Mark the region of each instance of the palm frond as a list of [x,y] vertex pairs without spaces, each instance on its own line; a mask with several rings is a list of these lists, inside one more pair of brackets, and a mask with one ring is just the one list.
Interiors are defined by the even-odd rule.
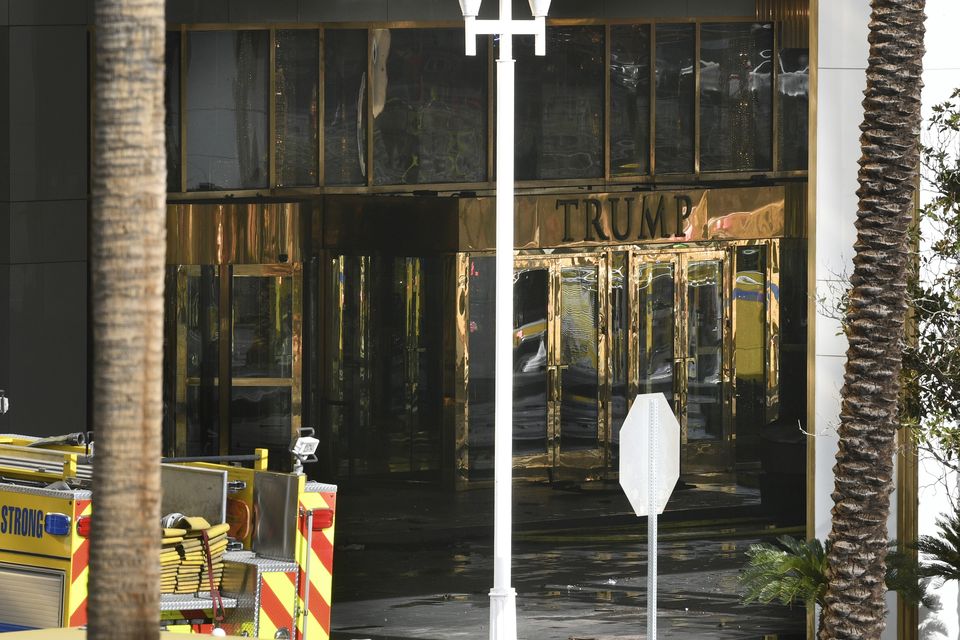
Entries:
[[[738,579],[744,591],[743,603],[757,602],[764,603],[778,602],[786,605],[815,602],[822,606],[827,587],[827,547],[819,540],[802,541],[789,536],[777,538],[777,544],[763,543],[751,545],[747,552],[748,562]],[[926,592],[930,578],[922,573],[921,566],[912,555],[898,551],[896,542],[890,542],[891,550],[887,556],[886,586],[888,590],[899,592],[908,602],[922,604],[933,611],[940,607],[937,599]]]
[[960,580],[960,514],[955,509],[952,513],[937,519],[936,524],[938,536],[923,535],[912,545],[921,555],[921,560],[919,572],[922,577],[935,579],[943,581]]
[[922,575],[920,565],[917,559],[913,554],[899,550],[896,541],[892,541],[886,560],[886,569],[885,582],[888,590],[897,592],[908,604],[920,604],[932,611],[938,611],[941,606],[938,598],[927,590],[932,579]]
[[779,546],[766,543],[751,545],[747,552],[748,564],[738,579],[745,592],[743,599],[744,603],[755,602],[768,603],[776,601],[788,605],[796,603],[821,602],[826,590],[826,554],[823,544],[818,540],[802,541],[789,536],[783,536],[777,540]]

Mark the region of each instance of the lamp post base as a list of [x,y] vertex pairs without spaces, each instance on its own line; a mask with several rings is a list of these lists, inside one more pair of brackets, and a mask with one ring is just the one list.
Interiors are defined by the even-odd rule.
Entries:
[[516,615],[516,592],[514,588],[494,588],[489,592],[490,598],[490,640],[517,640]]

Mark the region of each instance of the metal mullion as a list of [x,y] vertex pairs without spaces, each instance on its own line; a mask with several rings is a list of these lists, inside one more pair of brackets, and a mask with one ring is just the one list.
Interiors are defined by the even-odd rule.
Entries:
[[317,139],[317,185],[321,186],[325,185],[325,160],[324,156],[325,138],[325,39],[326,31],[323,27],[317,30],[318,36],[318,90]]
[[496,87],[495,76],[496,70],[493,41],[493,35],[488,35],[487,40],[487,111],[487,183],[493,182],[496,174],[495,163],[496,118],[495,113]]
[[701,71],[700,67],[701,51],[701,23],[698,19],[695,25],[695,47],[693,64],[694,64],[695,89],[694,94],[694,122],[695,126],[694,135],[694,141],[695,145],[694,154],[694,175],[698,178],[700,177],[701,131]]
[[625,375],[628,392],[627,396],[628,402],[639,393],[639,318],[640,314],[639,305],[639,292],[640,254],[636,248],[632,248],[627,251],[627,272],[624,276],[625,288],[625,297],[624,302],[627,306],[629,321],[626,336],[627,368]]
[[221,455],[228,455],[229,449],[231,420],[230,419],[230,408],[232,392],[232,328],[233,323],[232,305],[233,281],[231,264],[221,264],[217,268],[220,281],[219,296],[219,375],[220,383],[218,387],[219,415],[219,447]]
[[597,331],[597,361],[598,365],[597,378],[597,415],[598,419],[597,432],[597,446],[600,453],[600,464],[603,469],[608,468],[612,461],[611,405],[610,364],[611,342],[609,338],[610,316],[609,312],[610,294],[610,270],[612,263],[610,251],[600,253],[596,260],[597,280],[597,305],[596,309]]
[[276,29],[272,28],[269,31],[269,69],[268,74],[269,80],[268,131],[269,148],[268,155],[268,171],[269,189],[273,189],[278,186],[277,175],[277,117],[276,113],[277,91],[276,64]]
[[371,27],[367,29],[368,38],[367,61],[367,79],[366,94],[367,102],[366,106],[367,124],[366,130],[367,172],[367,187],[374,187],[374,131],[373,108],[373,57],[374,31]]
[[297,386],[296,381],[296,377],[236,377],[231,379],[231,387],[280,387],[293,388]]
[[[675,392],[677,399],[677,408],[680,415],[681,437],[681,446],[688,443],[688,423],[687,400],[688,372],[687,359],[689,355],[689,344],[687,334],[689,310],[686,303],[688,260],[688,254],[684,252],[678,254],[674,263],[674,325],[675,329],[674,342],[674,366],[678,367]],[[681,455],[681,472],[685,455],[685,450]]]
[[780,327],[780,306],[779,302],[781,242],[777,239],[773,239],[766,242],[766,279],[765,286],[767,342],[766,349],[767,381],[766,388],[765,419],[768,424],[779,417],[778,391],[780,384],[780,364],[782,360],[780,353],[781,332]]
[[560,261],[548,260],[545,265],[548,270],[548,320],[547,324],[548,340],[548,371],[552,371],[552,384],[548,379],[548,418],[547,431],[549,448],[548,455],[549,468],[554,475],[554,479],[560,475],[560,406],[562,402],[561,355],[560,331],[562,295],[561,290]]
[[723,404],[722,411],[721,440],[729,442],[727,456],[735,457],[735,440],[734,421],[736,384],[734,372],[734,347],[733,340],[735,335],[734,326],[733,281],[737,256],[736,246],[731,246],[725,250],[721,262],[722,327],[721,336],[721,354],[722,360],[721,367],[723,388],[721,397]]
[[177,455],[184,456],[187,452],[186,446],[187,438],[186,409],[187,375],[187,335],[186,310],[187,270],[183,268],[178,268],[176,277],[177,285],[175,309],[177,332],[176,338],[177,346],[176,376],[175,423],[175,441],[174,446]]
[[180,31],[179,89],[180,129],[180,191],[184,194],[187,190],[187,94],[186,90],[187,60],[188,48],[186,27],[181,24]]
[[[97,60],[96,47],[96,32],[94,27],[90,26],[87,30],[87,81],[86,85],[87,93],[87,103],[89,107],[87,117],[87,133],[89,142],[85,159],[87,171],[85,189],[92,202],[92,184],[94,172],[94,159],[96,140],[96,107],[97,103],[96,88],[96,64]],[[89,405],[92,411],[92,401]],[[88,308],[93,308],[90,303]],[[92,391],[92,383],[89,390]]]
[[[470,349],[469,341],[470,304],[455,305],[456,325],[455,367],[454,416],[455,433],[454,442],[454,483],[457,488],[465,488],[469,480],[470,457],[469,446],[469,414],[470,410],[469,401]],[[466,253],[457,253],[455,259],[454,300],[470,301],[470,255]]]
[[295,265],[291,277],[292,310],[291,326],[292,341],[290,390],[291,412],[291,435],[294,441],[299,437],[303,419],[303,411],[302,388],[303,374],[302,367],[303,361],[301,352],[303,340],[303,272],[299,265]]
[[649,113],[649,166],[648,173],[651,177],[655,175],[656,147],[656,24],[649,24],[649,74],[650,78]]
[[772,22],[773,36],[773,51],[771,57],[772,68],[771,81],[772,100],[771,115],[771,144],[772,148],[771,163],[771,171],[777,171],[780,167],[779,120],[779,78],[780,56],[780,29],[783,23]]
[[603,172],[604,180],[609,180],[611,176],[611,128],[610,124],[611,114],[611,27],[607,23],[604,27],[604,111],[603,116],[604,120],[603,124],[604,174]]

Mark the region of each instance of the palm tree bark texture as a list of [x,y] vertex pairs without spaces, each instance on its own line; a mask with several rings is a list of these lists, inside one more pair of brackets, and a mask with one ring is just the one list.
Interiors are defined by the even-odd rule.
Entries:
[[893,482],[893,460],[898,419],[902,343],[906,310],[906,270],[909,246],[908,228],[912,220],[913,197],[919,166],[920,101],[924,27],[924,0],[873,0],[869,32],[869,53],[862,130],[854,268],[845,322],[849,344],[841,400],[840,424],[828,562],[828,587],[820,620],[819,639],[878,639],[885,625],[885,563],[888,537],[887,526]]
[[166,163],[164,129],[164,0],[97,0],[95,8],[95,56],[92,182],[91,269],[94,377],[93,412],[95,444],[88,608],[89,638],[98,639],[159,638],[161,394],[162,365]]

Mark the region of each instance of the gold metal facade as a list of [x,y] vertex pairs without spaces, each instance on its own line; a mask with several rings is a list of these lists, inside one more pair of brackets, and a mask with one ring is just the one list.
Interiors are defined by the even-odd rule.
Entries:
[[[308,412],[326,446],[327,461],[341,474],[428,473],[458,487],[482,478],[483,453],[475,442],[484,411],[475,398],[478,354],[470,348],[478,318],[471,317],[477,261],[491,258],[493,198],[329,196],[319,202],[295,204],[187,204],[168,207],[168,259],[176,292],[170,303],[175,316],[175,444],[171,450],[188,454],[191,424],[202,419],[217,421],[217,454],[239,446],[232,437],[237,391],[289,390],[289,437],[292,441]],[[602,478],[615,473],[617,432],[627,398],[657,389],[644,375],[644,358],[663,358],[671,380],[667,392],[681,418],[686,472],[728,470],[737,462],[738,396],[746,370],[761,388],[763,409],[756,422],[768,425],[779,417],[781,241],[801,225],[797,187],[775,187],[526,195],[517,197],[517,270],[543,272],[544,316],[527,322],[530,339],[542,340],[544,447],[517,456],[518,474],[545,479]],[[290,332],[290,368],[283,374],[236,375],[243,366],[236,312],[243,277],[265,283],[274,308],[262,311],[272,333]],[[580,322],[588,337],[588,385],[572,376],[566,345],[573,322]],[[569,414],[592,415],[591,446],[563,446],[570,430]],[[646,299],[656,280],[669,283],[670,301]],[[204,389],[214,389],[215,406],[199,414],[196,404]],[[762,267],[742,267],[743,249],[760,251]],[[669,345],[654,344],[654,326],[670,323]],[[199,346],[205,340],[216,342],[216,362],[205,361]],[[304,285],[305,262],[316,261],[319,275]],[[378,461],[365,460],[372,442],[384,442]],[[704,388],[712,395],[708,409],[689,410],[701,403]],[[701,428],[706,412],[712,416],[709,434]],[[309,390],[303,387],[306,370],[312,371]],[[708,315],[712,324],[705,329],[696,323]],[[204,299],[196,290],[203,285],[211,288]],[[319,397],[309,412],[305,397]],[[311,297],[316,310],[304,318]],[[567,303],[579,305],[571,318]]]
[[[518,272],[536,267],[550,270],[548,315],[545,319],[546,347],[546,448],[540,453],[515,456],[515,473],[523,477],[559,480],[615,477],[616,428],[614,424],[612,394],[615,365],[612,346],[617,340],[612,319],[611,290],[615,269],[623,270],[629,319],[625,337],[627,397],[658,390],[642,383],[641,360],[644,349],[650,348],[650,328],[664,319],[656,318],[652,308],[643,304],[641,291],[652,284],[652,267],[669,271],[672,283],[670,355],[672,392],[667,394],[681,422],[683,468],[685,473],[714,472],[731,469],[736,462],[737,416],[736,402],[738,373],[735,295],[745,287],[736,281],[739,248],[761,249],[766,256],[754,305],[762,310],[762,327],[747,339],[762,346],[757,373],[764,387],[762,425],[776,421],[779,412],[780,320],[780,241],[774,239],[736,240],[698,244],[681,243],[658,246],[627,245],[588,249],[566,254],[520,251],[514,263]],[[598,290],[597,385],[595,401],[598,409],[597,443],[594,451],[565,454],[560,444],[562,380],[558,377],[565,365],[561,356],[560,292],[559,271],[568,264],[585,265],[595,269]],[[696,265],[715,265],[717,293],[720,298],[717,383],[720,431],[714,439],[690,439],[691,381],[686,373],[697,367],[699,354],[690,352],[697,313],[691,291],[698,286]],[[456,394],[456,424],[457,484],[464,487],[477,475],[472,473],[470,387],[473,355],[470,348],[471,319],[469,299],[473,258],[486,254],[461,254],[457,265],[460,288],[457,297],[457,382],[461,385]]]
[[[779,186],[746,188],[675,190],[660,191],[532,195],[516,196],[515,247],[519,250],[552,249],[586,249],[614,245],[716,241],[783,237],[795,224],[794,220],[803,215],[802,204],[787,198],[795,189]],[[494,249],[495,241],[495,204],[493,198],[459,198],[458,250],[470,252]]]

